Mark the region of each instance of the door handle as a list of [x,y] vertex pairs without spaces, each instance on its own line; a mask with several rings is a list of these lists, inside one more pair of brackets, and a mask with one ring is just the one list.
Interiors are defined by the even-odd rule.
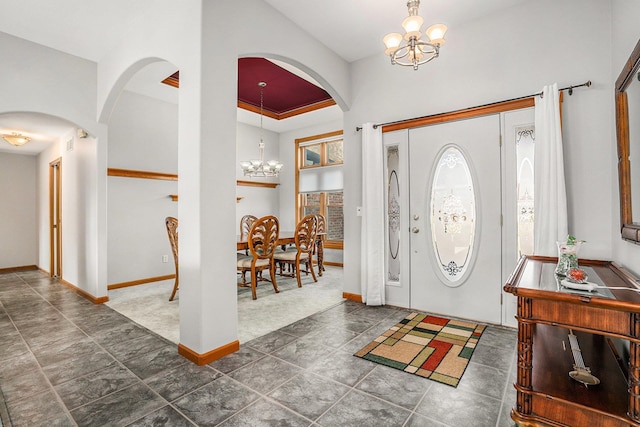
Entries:
[[410,230],[414,233],[419,233],[419,229],[418,227],[414,227]]

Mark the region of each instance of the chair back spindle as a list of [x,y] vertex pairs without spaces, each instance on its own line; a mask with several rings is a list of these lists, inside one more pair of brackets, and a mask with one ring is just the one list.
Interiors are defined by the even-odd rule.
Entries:
[[166,217],[165,222],[167,232],[169,240],[173,255],[175,267],[175,280],[173,290],[169,299],[169,301],[173,301],[179,285],[179,269],[178,246],[178,219],[174,217]]

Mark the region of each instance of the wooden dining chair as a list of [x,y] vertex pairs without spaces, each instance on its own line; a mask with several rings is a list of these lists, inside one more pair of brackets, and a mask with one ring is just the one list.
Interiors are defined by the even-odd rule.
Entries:
[[288,250],[284,252],[278,252],[273,257],[280,267],[280,274],[284,276],[288,276],[282,268],[286,265],[292,265],[296,279],[297,279],[298,287],[302,287],[301,280],[301,264],[305,264],[306,268],[305,273],[311,272],[314,282],[318,282],[312,266],[312,254],[316,240],[317,228],[317,221],[315,215],[307,215],[297,224],[294,237],[295,239],[295,250]]
[[178,249],[178,219],[174,217],[166,217],[165,222],[169,240],[171,247],[174,259],[175,269],[175,280],[173,290],[169,299],[169,301],[173,301],[174,298],[179,286],[179,272]]
[[240,236],[241,240],[243,240],[247,238],[252,225],[258,219],[256,216],[250,215],[246,215],[241,218],[240,225]]
[[272,284],[275,292],[279,293],[276,281],[274,255],[276,248],[279,235],[279,222],[276,217],[270,215],[255,220],[249,231],[247,239],[249,248],[250,256],[237,259],[237,270],[243,274],[249,271],[251,272],[251,280],[252,298],[254,301],[257,297],[256,289],[259,278],[258,273],[264,270],[269,270]]
[[323,271],[326,271],[323,264],[321,257],[323,253],[323,241],[325,237],[326,230],[326,221],[324,215],[320,214],[316,214],[317,226],[317,233],[318,235],[316,239],[314,249],[313,251],[316,256],[316,260],[318,268],[319,274],[321,277]]

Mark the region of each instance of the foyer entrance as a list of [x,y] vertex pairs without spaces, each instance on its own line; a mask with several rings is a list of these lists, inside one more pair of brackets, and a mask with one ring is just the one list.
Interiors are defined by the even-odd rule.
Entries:
[[511,325],[515,311],[511,300],[502,291],[503,283],[519,257],[518,232],[518,169],[514,136],[521,125],[533,126],[533,108],[510,111],[385,133],[383,137],[387,186],[386,292],[388,304],[404,306],[433,313],[499,324]]

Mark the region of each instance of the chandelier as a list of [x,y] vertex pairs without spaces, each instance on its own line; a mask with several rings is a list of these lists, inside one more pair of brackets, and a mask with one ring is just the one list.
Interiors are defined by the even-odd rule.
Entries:
[[386,47],[385,54],[389,55],[391,59],[391,63],[403,66],[412,66],[414,70],[418,70],[418,66],[426,63],[439,56],[439,48],[445,43],[444,36],[447,30],[447,26],[443,24],[435,24],[428,27],[425,34],[429,41],[422,40],[421,26],[424,22],[423,18],[418,15],[419,0],[409,0],[407,4],[409,15],[402,23],[405,32],[404,37],[398,33],[392,33],[388,34],[382,39]]
[[258,160],[243,161],[239,162],[245,176],[256,177],[277,177],[283,165],[283,164],[276,160],[270,160],[265,163],[264,158],[263,123],[263,91],[267,84],[264,82],[259,82],[258,85],[260,88],[260,131],[259,156]]
[[17,146],[21,146],[25,144],[31,140],[32,139],[19,133],[13,132],[13,133],[9,135],[7,134],[3,134],[2,137],[5,141],[12,145]]

